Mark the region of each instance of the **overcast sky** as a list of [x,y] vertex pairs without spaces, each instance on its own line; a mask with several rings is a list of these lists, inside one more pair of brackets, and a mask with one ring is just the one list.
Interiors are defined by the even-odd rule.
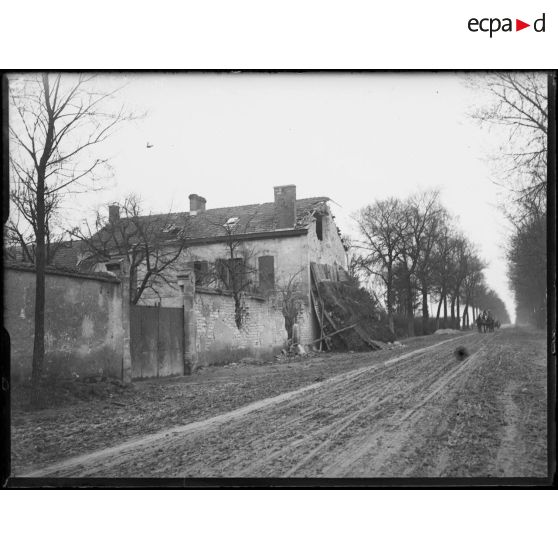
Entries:
[[[465,86],[465,74],[410,73],[334,74],[167,74],[109,75],[106,87],[125,79],[129,83],[119,96],[130,109],[148,114],[124,127],[103,146],[111,157],[114,176],[111,187],[94,195],[96,205],[121,200],[128,192],[140,193],[146,210],[157,212],[189,210],[188,194],[195,193],[207,198],[207,208],[273,201],[274,185],[297,184],[297,198],[327,195],[335,202],[332,207],[342,232],[353,233],[351,213],[372,201],[393,195],[402,197],[421,189],[439,187],[444,205],[456,216],[456,223],[480,249],[482,257],[490,264],[485,273],[489,284],[503,298],[513,318],[513,300],[508,288],[503,248],[508,227],[497,206],[504,189],[494,183],[495,173],[489,159],[506,139],[502,131],[482,129],[467,114],[477,106],[490,100]],[[77,199],[79,213],[93,204],[90,195]]]

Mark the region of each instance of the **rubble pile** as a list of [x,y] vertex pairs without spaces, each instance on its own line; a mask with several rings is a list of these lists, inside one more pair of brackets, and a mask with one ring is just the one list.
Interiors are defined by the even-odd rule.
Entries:
[[389,329],[387,321],[379,310],[376,302],[366,290],[355,286],[347,282],[335,281],[320,281],[317,285],[317,293],[322,306],[321,312],[324,316],[322,324],[327,327],[327,333],[332,350],[351,350],[356,351],[384,349],[387,343],[393,342],[395,338],[393,334]]

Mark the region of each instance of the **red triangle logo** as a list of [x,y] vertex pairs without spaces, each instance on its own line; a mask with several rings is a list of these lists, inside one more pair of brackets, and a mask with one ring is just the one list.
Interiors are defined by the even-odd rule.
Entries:
[[530,26],[531,25],[522,21],[523,20],[516,19],[516,31],[519,31],[526,28]]

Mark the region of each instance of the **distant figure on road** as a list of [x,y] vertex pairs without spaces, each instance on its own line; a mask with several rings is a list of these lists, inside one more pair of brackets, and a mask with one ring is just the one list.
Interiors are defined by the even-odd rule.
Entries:
[[476,319],[477,328],[479,333],[483,332],[482,331],[483,320],[481,315],[479,314]]
[[494,330],[495,320],[491,313],[490,310],[486,311],[486,315],[484,320],[485,326],[485,333],[486,331],[490,332],[494,332]]

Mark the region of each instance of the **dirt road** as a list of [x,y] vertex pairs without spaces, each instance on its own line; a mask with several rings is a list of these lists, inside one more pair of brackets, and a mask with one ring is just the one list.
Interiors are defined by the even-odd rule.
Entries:
[[[546,476],[546,370],[544,337],[510,327],[491,334],[468,333],[460,336],[440,337],[440,342],[355,369],[313,384],[250,404],[223,414],[178,426],[29,472],[21,476],[154,477],[402,477]],[[458,347],[464,347],[467,355],[462,361],[456,357]]]

